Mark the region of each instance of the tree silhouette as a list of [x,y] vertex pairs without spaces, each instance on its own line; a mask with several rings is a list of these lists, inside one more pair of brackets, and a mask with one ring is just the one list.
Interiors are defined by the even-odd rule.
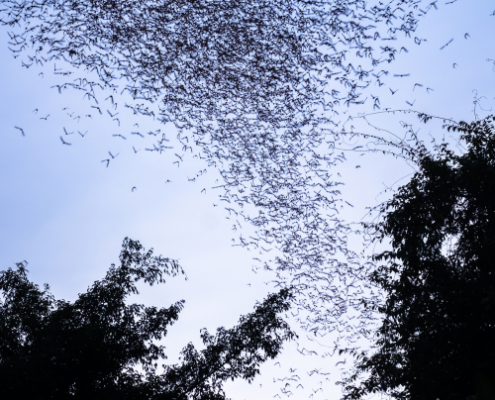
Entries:
[[[433,153],[422,146],[418,149],[420,170],[407,185],[400,188],[391,200],[381,205],[382,222],[367,227],[376,230],[375,241],[391,240],[392,250],[377,254],[375,259],[379,264],[370,278],[386,292],[386,301],[377,310],[384,315],[372,355],[358,354],[355,373],[342,382],[346,390],[346,399],[359,399],[374,392],[385,392],[398,399],[464,400],[473,395],[478,399],[493,399],[495,395],[495,347],[493,343],[495,332],[495,274],[493,264],[495,252],[495,130],[492,116],[480,121],[447,125],[450,130],[460,131],[468,150],[458,155],[444,142],[435,146]],[[357,385],[361,373],[368,373],[367,378]]]
[[[162,375],[156,372],[158,360],[165,358],[164,347],[153,343],[166,335],[168,327],[176,321],[184,305],[183,299],[168,308],[147,307],[136,304],[126,305],[125,300],[131,294],[138,294],[136,283],[141,280],[151,285],[165,282],[164,275],[175,276],[184,272],[176,261],[153,255],[152,249],[146,252],[139,242],[125,238],[120,256],[121,266],[112,265],[105,278],[96,282],[73,303],[55,299],[45,283],[44,291],[28,280],[25,262],[17,264],[17,270],[9,269],[0,273],[0,371],[2,378],[0,392],[3,398],[22,399],[225,399],[222,386],[227,379],[241,378],[250,381],[258,374],[260,364],[280,353],[283,342],[296,336],[278,315],[289,308],[291,293],[286,289],[270,295],[249,314],[240,318],[239,325],[231,329],[219,328],[214,336],[203,330],[201,336],[206,347],[198,352],[191,343],[182,350],[182,363],[165,367]],[[139,365],[143,372],[135,371]]]

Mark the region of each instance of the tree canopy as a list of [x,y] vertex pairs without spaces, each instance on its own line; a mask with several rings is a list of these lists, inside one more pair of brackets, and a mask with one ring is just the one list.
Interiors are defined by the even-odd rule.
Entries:
[[270,295],[249,314],[241,317],[238,325],[231,329],[219,328],[214,336],[203,329],[201,335],[205,348],[199,351],[190,343],[181,351],[181,363],[164,367],[163,373],[157,374],[158,361],[165,359],[165,347],[155,343],[167,334],[167,329],[177,320],[185,301],[179,301],[167,308],[146,307],[138,304],[126,304],[126,297],[138,293],[136,283],[141,280],[151,285],[165,282],[164,275],[174,276],[185,273],[175,260],[153,255],[152,249],[146,252],[140,243],[126,238],[120,256],[120,266],[112,265],[105,278],[96,282],[73,303],[55,299],[46,283],[43,291],[27,278],[26,262],[18,263],[16,270],[8,269],[0,273],[0,371],[2,378],[0,392],[3,398],[16,399],[176,399],[225,399],[222,386],[226,380],[239,378],[251,380],[259,373],[259,366],[268,359],[276,357],[284,342],[296,336],[279,314],[289,309],[291,294],[287,288]]
[[[368,227],[376,230],[375,242],[390,239],[392,249],[376,255],[377,267],[370,278],[386,292],[386,302],[377,309],[384,316],[371,357],[361,354],[358,358],[356,373],[343,383],[347,391],[345,399],[359,399],[370,393],[385,392],[397,399],[452,400],[464,400],[473,395],[480,399],[492,399],[495,395],[495,348],[493,342],[495,331],[495,275],[493,266],[495,234],[495,116],[484,120],[447,126],[451,130],[461,131],[461,139],[467,148],[461,155],[457,154],[444,142],[435,146],[433,153],[421,145],[419,153],[420,169],[407,185],[400,187],[391,200],[381,205],[382,221]],[[369,376],[357,386],[356,381],[362,372]]]

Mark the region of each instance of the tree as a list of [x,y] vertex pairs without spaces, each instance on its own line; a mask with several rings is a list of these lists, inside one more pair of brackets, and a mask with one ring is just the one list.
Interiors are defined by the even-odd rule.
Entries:
[[[495,346],[493,340],[495,333],[495,272],[493,262],[495,255],[495,132],[493,116],[480,121],[447,125],[450,130],[460,131],[468,150],[458,156],[445,142],[435,146],[435,152],[429,152],[421,143],[418,150],[420,170],[409,183],[398,190],[391,200],[381,205],[382,222],[368,227],[376,230],[375,242],[390,238],[392,249],[376,255],[374,260],[380,263],[371,276],[372,281],[386,292],[386,301],[377,310],[383,314],[383,322],[377,333],[375,350],[369,358],[363,353],[358,356],[355,373],[342,383],[346,390],[345,399],[358,399],[370,393],[385,392],[397,399],[430,400],[463,400],[475,394],[478,399],[495,399]],[[361,372],[370,374],[361,384],[355,384]]]
[[[138,304],[126,305],[126,296],[138,293],[136,283],[141,280],[151,285],[165,282],[164,275],[175,276],[184,272],[176,261],[153,255],[152,249],[146,252],[139,242],[125,238],[120,256],[121,266],[112,265],[105,278],[96,282],[73,303],[55,299],[45,283],[44,291],[28,280],[25,262],[17,264],[17,270],[9,269],[0,273],[0,373],[2,377],[0,392],[3,398],[20,399],[224,399],[222,385],[225,380],[239,378],[251,380],[259,373],[259,365],[268,359],[276,357],[285,341],[296,337],[287,324],[278,315],[289,308],[291,293],[286,289],[270,295],[249,314],[240,318],[239,325],[231,329],[219,328],[215,336],[202,329],[201,336],[206,348],[198,352],[191,343],[182,350],[182,363],[165,367],[163,374],[156,374],[157,362],[165,357],[164,347],[153,343],[166,335],[168,327],[176,321],[184,305],[183,299],[167,308],[146,307]],[[143,373],[135,371],[136,366],[142,367]]]

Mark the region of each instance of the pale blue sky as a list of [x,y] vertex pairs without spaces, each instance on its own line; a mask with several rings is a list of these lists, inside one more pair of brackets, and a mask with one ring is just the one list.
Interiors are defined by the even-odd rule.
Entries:
[[[218,199],[220,191],[211,190],[219,176],[212,167],[193,184],[186,179],[206,167],[191,156],[178,169],[173,150],[161,155],[144,151],[144,140],[129,133],[137,121],[140,131],[162,129],[174,143],[175,131],[145,116],[137,119],[120,107],[121,128],[107,116],[101,117],[81,93],[68,91],[60,94],[52,86],[65,79],[51,74],[53,63],[41,68],[22,69],[20,59],[15,60],[8,51],[6,29],[1,27],[0,68],[0,83],[2,89],[0,145],[0,263],[3,270],[22,260],[29,261],[30,277],[37,283],[49,282],[56,297],[73,300],[97,279],[102,279],[111,262],[117,262],[122,241],[125,236],[140,240],[146,248],[153,247],[157,253],[179,260],[189,279],[173,278],[164,285],[144,290],[135,301],[164,307],[180,299],[186,299],[186,306],[177,324],[171,329],[166,343],[171,363],[187,341],[198,343],[200,328],[206,327],[212,332],[219,326],[233,326],[241,314],[251,311],[256,300],[260,300],[272,289],[266,283],[274,277],[261,271],[256,274],[251,271],[255,254],[231,245],[231,239],[238,236],[231,229],[233,221]],[[487,110],[494,105],[495,73],[490,58],[495,59],[495,49],[492,44],[495,37],[495,2],[459,0],[451,5],[440,4],[421,21],[417,34],[429,40],[420,46],[405,44],[410,53],[402,53],[393,65],[383,67],[394,73],[412,73],[409,78],[389,78],[381,89],[373,86],[367,94],[380,95],[382,108],[403,109],[410,108],[405,101],[415,101],[413,109],[455,119],[473,120],[473,89],[486,98],[481,103]],[[227,384],[227,394],[234,399],[272,399],[282,385],[272,380],[286,376],[290,367],[297,367],[304,389],[293,390],[294,398],[307,398],[323,378],[307,375],[316,365],[333,374],[313,399],[337,399],[341,390],[332,384],[340,377],[334,368],[335,360],[299,356],[293,345],[280,357],[281,367],[268,363],[262,369],[262,375],[251,385],[238,381]],[[342,190],[345,198],[356,206],[345,214],[349,220],[359,220],[365,214],[364,207],[377,205],[375,198],[383,188],[412,172],[406,164],[378,155],[361,157],[348,154],[349,162],[339,169],[347,185]],[[373,124],[400,133],[399,121],[414,118],[381,114],[368,118]],[[421,134],[442,137],[437,125],[418,125]],[[369,99],[364,108],[350,108],[346,116],[371,111]],[[64,127],[75,134],[63,137],[73,145],[65,147],[60,140]],[[107,168],[101,160],[108,158],[108,151],[119,154]],[[127,141],[111,135],[117,133],[125,134]],[[22,127],[26,134],[24,138],[14,126]],[[422,83],[424,87],[412,90],[415,82]],[[452,38],[453,42],[444,49],[439,48]],[[388,88],[400,89],[393,97]],[[366,129],[356,119],[353,125]],[[435,90],[428,95],[425,87],[431,87]],[[79,123],[72,119],[78,115],[82,117]],[[141,151],[134,155],[132,145]],[[247,233],[250,228],[240,220]],[[104,105],[113,112],[108,100]],[[78,132],[88,133],[83,139]],[[57,68],[67,68],[61,62]]]

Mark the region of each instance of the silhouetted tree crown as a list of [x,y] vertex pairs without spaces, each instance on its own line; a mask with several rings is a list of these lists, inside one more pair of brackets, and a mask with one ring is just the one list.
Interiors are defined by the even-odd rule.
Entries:
[[[458,155],[443,141],[431,152],[420,146],[420,169],[409,183],[399,189],[392,199],[381,206],[383,221],[373,227],[377,233],[377,240],[391,239],[392,250],[380,253],[374,259],[381,264],[372,275],[372,280],[384,290],[387,296],[386,301],[379,310],[384,318],[378,333],[375,349],[371,358],[362,353],[358,359],[356,373],[345,381],[346,399],[358,399],[375,392],[386,392],[396,399],[429,400],[464,400],[475,394],[478,400],[486,400],[495,398],[495,266],[495,141],[494,116],[468,124],[462,122],[447,128],[461,132],[461,140],[467,145],[464,154]],[[370,374],[360,385],[355,383],[362,372]]]
[[[165,357],[163,346],[154,343],[166,336],[168,327],[176,321],[184,305],[184,300],[177,302],[168,308],[147,307],[136,304],[127,305],[125,301],[129,295],[138,293],[136,283],[141,280],[151,285],[165,282],[164,275],[173,276],[184,273],[176,261],[153,255],[152,250],[145,251],[139,243],[125,238],[120,256],[121,266],[112,265],[105,278],[96,282],[73,303],[55,299],[46,283],[43,290],[28,280],[25,262],[17,264],[17,270],[9,269],[0,273],[0,396],[5,399],[134,399],[225,399],[222,384],[228,379],[242,378],[250,381],[258,374],[260,364],[279,355],[283,342],[296,336],[278,315],[289,309],[290,293],[287,289],[268,296],[253,312],[240,318],[239,325],[231,329],[219,328],[214,336],[202,329],[201,336],[206,347],[198,352],[191,343],[182,350],[181,363],[164,367],[164,373],[157,374],[157,363]],[[141,367],[143,372],[138,372],[134,367]]]

